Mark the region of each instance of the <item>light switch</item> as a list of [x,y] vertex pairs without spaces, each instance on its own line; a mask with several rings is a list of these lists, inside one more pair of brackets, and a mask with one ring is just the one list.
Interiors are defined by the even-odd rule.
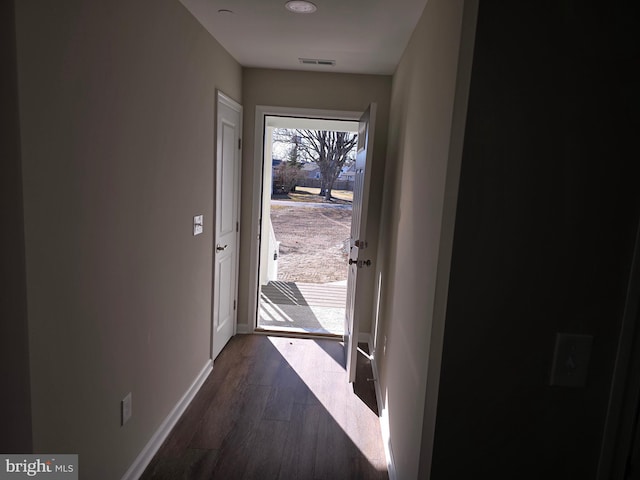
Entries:
[[584,387],[587,379],[588,367],[593,339],[592,335],[557,333],[553,362],[550,381],[550,386]]
[[203,215],[198,215],[193,217],[193,234],[194,236],[203,233]]

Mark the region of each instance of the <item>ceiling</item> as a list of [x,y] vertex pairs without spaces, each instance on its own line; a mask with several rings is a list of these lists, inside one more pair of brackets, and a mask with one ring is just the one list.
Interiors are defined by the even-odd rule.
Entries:
[[[423,0],[312,0],[318,10],[311,14],[294,14],[285,9],[286,0],[179,0],[242,66],[249,67],[374,74],[392,74],[396,67],[427,1]],[[305,65],[300,63],[299,58],[330,60],[335,60],[335,66]]]

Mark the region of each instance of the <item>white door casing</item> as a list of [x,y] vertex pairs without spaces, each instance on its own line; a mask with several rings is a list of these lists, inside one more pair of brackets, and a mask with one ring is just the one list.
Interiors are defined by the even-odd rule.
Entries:
[[219,91],[217,97],[217,130],[215,194],[215,229],[213,251],[214,278],[213,283],[212,359],[215,359],[229,340],[236,333],[237,313],[237,294],[240,197],[241,144],[240,140],[242,127],[242,106]]
[[370,272],[372,259],[367,257],[367,244],[366,233],[371,177],[371,169],[376,111],[376,104],[372,103],[360,118],[359,127],[352,209],[352,219],[350,241],[349,270],[348,277],[344,337],[347,373],[349,382],[355,382],[358,337],[361,313],[363,309],[359,307],[368,300],[362,284],[362,275]]
[[[271,116],[280,117],[288,117],[304,119],[331,119],[358,122],[362,112],[274,106],[257,105],[255,113],[252,187],[253,192],[261,192],[263,187],[263,164],[265,152],[265,144],[264,137],[267,118]],[[261,228],[263,207],[261,194],[253,194],[250,204],[246,204],[247,212],[246,216],[251,218],[250,231],[245,233],[252,239],[246,253],[250,264],[244,291],[249,292],[249,296],[240,299],[243,303],[241,308],[247,308],[246,315],[250,323],[246,325],[240,323],[237,330],[241,333],[252,333],[258,325],[260,280],[259,275]]]

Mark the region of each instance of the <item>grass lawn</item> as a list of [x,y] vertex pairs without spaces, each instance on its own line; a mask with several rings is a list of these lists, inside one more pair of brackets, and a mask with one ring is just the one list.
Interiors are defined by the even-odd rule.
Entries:
[[[292,200],[303,201],[323,201],[323,198],[319,197],[320,189],[311,187],[302,187],[298,186],[295,193],[290,193],[289,195]],[[332,199],[341,200],[345,202],[353,202],[353,192],[345,190],[332,190]],[[316,198],[312,200],[313,196]]]

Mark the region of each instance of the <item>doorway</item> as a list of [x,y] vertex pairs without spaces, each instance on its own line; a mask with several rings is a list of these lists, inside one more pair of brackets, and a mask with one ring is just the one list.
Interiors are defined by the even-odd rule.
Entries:
[[264,152],[262,166],[262,194],[257,302],[257,330],[341,337],[344,333],[354,176],[358,128],[358,121],[274,115],[265,115],[264,120]]

